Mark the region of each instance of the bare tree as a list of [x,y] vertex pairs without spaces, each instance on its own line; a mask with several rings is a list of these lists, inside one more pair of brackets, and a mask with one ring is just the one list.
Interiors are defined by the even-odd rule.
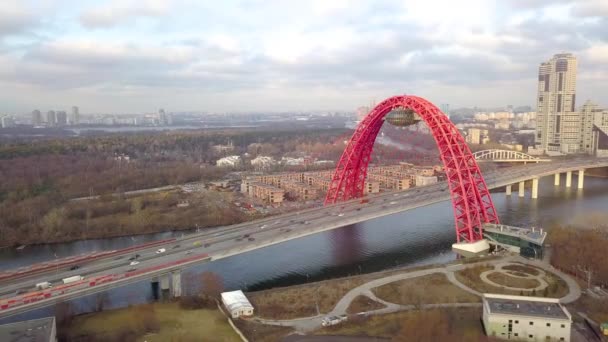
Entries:
[[203,272],[201,275],[202,289],[201,294],[209,296],[219,301],[221,293],[224,291],[223,281],[220,276],[213,272]]

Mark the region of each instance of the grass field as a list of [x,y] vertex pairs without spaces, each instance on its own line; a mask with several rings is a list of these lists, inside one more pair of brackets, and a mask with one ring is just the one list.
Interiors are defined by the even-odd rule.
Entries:
[[373,289],[374,293],[377,297],[392,303],[401,304],[422,304],[445,303],[451,303],[458,302],[462,303],[475,302],[480,302],[480,298],[457,287],[450,283],[444,274],[437,273],[422,277],[398,281]]
[[65,332],[70,341],[145,341],[149,342],[166,341],[195,341],[234,342],[241,340],[229,325],[225,317],[217,310],[182,310],[177,303],[154,303],[84,315],[75,317]]
[[390,338],[394,341],[487,341],[480,323],[481,308],[463,308],[462,309],[428,310],[418,310],[379,315],[358,319],[354,319],[336,326],[319,329],[315,334],[320,335],[368,336]]
[[534,279],[529,279],[510,276],[503,273],[496,272],[488,274],[488,279],[498,284],[509,287],[514,287],[526,289],[532,289],[537,287],[541,284],[538,280]]
[[384,305],[373,300],[366,296],[359,295],[352,301],[350,305],[347,309],[347,314],[354,314],[362,312],[384,308]]

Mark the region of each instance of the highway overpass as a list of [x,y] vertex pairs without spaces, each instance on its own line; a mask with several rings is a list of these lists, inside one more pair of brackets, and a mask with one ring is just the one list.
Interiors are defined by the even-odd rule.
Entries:
[[[31,310],[143,280],[159,281],[162,288],[170,289],[175,297],[181,294],[181,270],[192,265],[224,258],[309,235],[436,203],[451,199],[446,182],[423,187],[415,187],[404,191],[384,193],[368,196],[369,201],[365,203],[355,200],[215,229],[208,229],[201,233],[190,234],[183,238],[166,240],[154,245],[123,251],[115,251],[86,260],[81,260],[65,263],[58,267],[48,267],[32,271],[25,271],[6,276],[0,275],[0,317],[7,317]],[[510,185],[532,180],[533,185],[532,196],[538,187],[538,178],[563,173],[567,174],[567,186],[571,186],[571,172],[579,172],[582,176],[587,168],[608,167],[608,158],[596,159],[575,159],[498,169],[483,174],[489,189],[505,187],[510,191]],[[57,286],[41,291],[35,291],[34,284],[47,281],[60,285],[61,279],[80,274],[86,279],[67,286]],[[129,258],[135,254],[139,254],[138,265],[130,265]],[[583,186],[582,177],[579,177],[578,187]],[[162,253],[156,253],[160,247],[167,249]],[[74,270],[69,269],[76,264],[80,267]]]

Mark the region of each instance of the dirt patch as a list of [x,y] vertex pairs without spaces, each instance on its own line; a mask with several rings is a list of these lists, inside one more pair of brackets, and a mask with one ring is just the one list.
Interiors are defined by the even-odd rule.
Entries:
[[513,287],[523,289],[532,289],[537,287],[541,285],[539,281],[535,279],[529,279],[525,278],[513,277],[507,274],[500,272],[494,272],[487,275],[488,279],[498,284],[508,287]]
[[457,302],[462,303],[477,302],[481,301],[478,297],[461,289],[449,282],[445,275],[437,273],[421,277],[393,282],[373,289],[374,294],[379,298],[392,303],[406,305],[410,304],[415,305],[441,303],[453,303]]
[[347,314],[354,314],[374,310],[380,309],[386,306],[377,302],[366,296],[359,295],[353,300],[347,310]]

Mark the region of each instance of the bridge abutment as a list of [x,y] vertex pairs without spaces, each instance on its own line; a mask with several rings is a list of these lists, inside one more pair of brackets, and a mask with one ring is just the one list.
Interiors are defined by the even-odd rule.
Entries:
[[182,293],[181,278],[181,270],[176,270],[178,271],[173,271],[170,275],[172,281],[171,292],[171,297],[173,298],[177,298],[181,297]]

